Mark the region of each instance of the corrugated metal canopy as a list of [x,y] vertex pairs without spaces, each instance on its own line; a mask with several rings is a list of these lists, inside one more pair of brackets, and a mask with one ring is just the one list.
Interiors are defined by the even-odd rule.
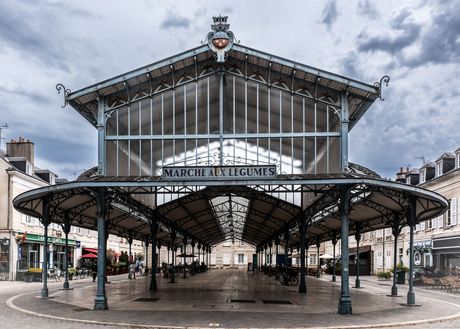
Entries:
[[[107,219],[109,232],[126,238],[131,237],[144,241],[151,240],[150,222],[154,216],[161,222],[156,236],[164,246],[171,241],[171,231],[176,230],[176,245],[182,245],[184,237],[189,241],[193,240],[199,244],[210,246],[233,238],[242,240],[256,246],[264,246],[278,239],[284,244],[283,239],[287,231],[290,235],[288,243],[292,248],[300,245],[299,219],[304,215],[308,222],[307,237],[310,244],[327,241],[335,235],[340,240],[341,217],[339,211],[339,188],[344,185],[351,189],[350,233],[354,234],[359,227],[361,233],[392,226],[396,216],[402,213],[401,226],[407,225],[407,215],[411,197],[416,201],[416,222],[439,216],[447,209],[447,200],[436,193],[412,186],[360,174],[338,174],[334,175],[284,175],[274,180],[244,185],[237,181],[233,182],[207,181],[208,188],[192,182],[178,182],[172,187],[169,182],[139,177],[135,180],[110,180],[104,177],[42,188],[24,193],[14,199],[14,208],[33,217],[42,218],[43,198],[50,197],[51,221],[62,224],[64,216],[67,212],[72,225],[97,230],[97,205],[93,196],[101,187],[106,189],[110,209]],[[173,199],[156,207],[149,201],[154,193],[177,196]],[[301,185],[303,190],[306,209],[301,213],[300,201]],[[231,213],[233,228],[228,218]]]

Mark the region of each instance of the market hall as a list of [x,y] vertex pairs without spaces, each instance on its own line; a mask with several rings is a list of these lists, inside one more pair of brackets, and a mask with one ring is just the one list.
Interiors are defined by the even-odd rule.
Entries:
[[[382,88],[390,82],[387,75],[371,85],[243,46],[229,29],[226,16],[213,17],[213,24],[201,46],[73,92],[60,84],[55,87],[64,94],[64,107],[69,105],[97,129],[98,166],[82,174],[76,181],[28,191],[15,198],[14,207],[22,213],[40,218],[45,232],[43,249],[47,250],[47,228],[52,223],[62,224],[67,240],[70,226],[98,229],[98,276],[94,310],[109,309],[105,288],[105,259],[106,241],[109,234],[140,240],[151,246],[151,267],[155,274],[157,246],[166,246],[174,253],[182,246],[188,246],[208,258],[212,247],[224,241],[237,239],[255,246],[257,255],[253,261],[259,265],[260,253],[271,251],[274,245],[283,247],[285,254],[296,249],[301,255],[301,273],[298,293],[306,293],[305,272],[305,248],[331,240],[334,245],[341,239],[342,275],[338,314],[352,314],[352,303],[349,291],[348,236],[355,235],[358,242],[362,233],[389,227],[396,237],[403,226],[410,226],[412,246],[414,226],[421,221],[438,216],[447,210],[447,200],[434,192],[384,179],[371,170],[348,161],[348,134],[376,100],[383,101]],[[411,267],[407,305],[415,304]],[[45,269],[41,297],[48,298],[47,273]],[[157,290],[156,276],[152,275],[149,290]],[[44,265],[49,262],[44,251]]]

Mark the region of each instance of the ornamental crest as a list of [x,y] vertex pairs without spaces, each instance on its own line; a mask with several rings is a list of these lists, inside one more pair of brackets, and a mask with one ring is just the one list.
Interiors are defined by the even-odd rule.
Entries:
[[213,17],[214,24],[211,27],[212,31],[208,33],[207,38],[207,42],[210,49],[212,51],[215,53],[215,57],[218,63],[224,63],[226,59],[228,51],[231,49],[235,40],[234,35],[229,29],[230,24],[227,24],[227,20],[228,16],[223,16],[219,15],[218,17]]

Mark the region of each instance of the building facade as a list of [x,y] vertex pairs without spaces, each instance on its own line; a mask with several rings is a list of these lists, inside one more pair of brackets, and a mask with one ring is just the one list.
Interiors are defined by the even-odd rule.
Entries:
[[[442,215],[422,222],[416,225],[414,232],[414,267],[416,271],[421,271],[425,267],[433,267],[446,274],[460,275],[460,227],[459,223],[460,211],[460,147],[456,151],[443,153],[436,161],[425,162],[422,167],[403,170],[403,167],[396,175],[396,181],[406,184],[424,188],[442,195],[449,201],[449,210]],[[396,252],[395,251],[395,238],[392,228],[387,228],[361,234],[360,247],[360,265],[369,264],[369,274],[374,274],[379,271],[386,271],[394,267],[394,257],[396,257],[397,263],[409,267],[409,250],[410,228],[406,226],[401,228],[400,232],[397,237]],[[350,254],[352,250],[356,251],[357,244],[355,236],[349,236]],[[329,240],[326,244],[326,252],[330,253],[332,249],[332,244]],[[356,261],[356,257],[350,257],[350,266]]]
[[[0,149],[0,280],[22,280],[24,272],[31,268],[43,268],[43,252],[44,236],[43,227],[38,218],[21,214],[13,208],[12,201],[17,195],[30,190],[66,182],[68,181],[60,178],[50,170],[37,168],[34,163],[34,143],[20,137],[18,141],[12,140],[7,145],[6,151]],[[68,242],[69,248],[69,267],[82,266],[82,256],[87,248],[97,248],[97,230],[77,228],[72,226],[70,230]],[[50,225],[48,232],[48,257],[49,263],[48,268],[53,269],[63,270],[65,266],[65,234],[61,225],[55,223]],[[109,234],[108,247],[118,253],[129,250],[129,243],[125,239]],[[140,253],[145,253],[145,247],[143,242],[134,240],[132,246],[133,257]]]

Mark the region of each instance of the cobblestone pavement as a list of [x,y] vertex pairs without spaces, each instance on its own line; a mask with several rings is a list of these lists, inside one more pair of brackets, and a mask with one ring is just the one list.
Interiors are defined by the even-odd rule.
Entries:
[[[0,319],[7,323],[5,328],[49,328],[55,326],[70,328],[133,328],[129,326],[111,324],[101,325],[97,321],[108,323],[131,323],[138,327],[211,327],[215,326],[256,328],[283,327],[331,327],[380,328],[382,323],[396,323],[408,325],[410,321],[437,319],[445,316],[460,315],[460,294],[421,288],[415,288],[416,301],[421,307],[401,307],[400,303],[405,303],[408,285],[398,285],[399,293],[402,297],[391,298],[386,296],[391,290],[392,282],[381,282],[372,277],[361,277],[361,289],[351,289],[354,315],[348,316],[334,314],[338,304],[337,292],[340,295],[340,283],[329,283],[330,277],[326,276],[320,279],[307,278],[308,295],[295,294],[296,288],[280,286],[274,279],[263,275],[248,274],[244,271],[216,270],[185,279],[178,278],[179,284],[168,284],[166,279],[159,278],[159,292],[148,292],[149,278],[140,278],[130,281],[123,275],[116,277],[109,277],[112,283],[107,285],[107,293],[112,311],[91,311],[95,294],[95,285],[90,278],[70,281],[72,291],[59,291],[64,282],[48,283],[49,295],[56,298],[47,300],[37,299],[42,287],[42,283],[0,282]],[[421,329],[430,328],[460,328],[460,319],[411,325],[411,328]],[[290,299],[294,305],[263,305],[261,299]],[[135,303],[136,298],[160,297],[162,303]],[[228,298],[254,299],[258,302],[253,304],[237,303],[229,304]],[[65,320],[65,318],[81,319],[89,322],[78,322]],[[61,319],[40,316],[29,312],[56,317]],[[23,311],[7,306],[7,301],[14,307],[22,309]],[[349,280],[354,284],[354,277]],[[226,303],[221,297],[227,298]]]

